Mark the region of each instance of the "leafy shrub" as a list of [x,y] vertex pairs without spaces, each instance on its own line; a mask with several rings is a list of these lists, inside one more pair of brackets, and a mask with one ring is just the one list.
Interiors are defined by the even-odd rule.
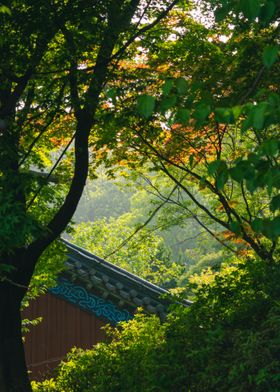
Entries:
[[49,380],[46,380],[40,383],[38,381],[38,383],[33,381],[32,384],[32,388],[33,392],[56,392],[57,390],[56,383],[53,378]]
[[[146,316],[139,314],[130,322],[121,324],[116,330],[111,328],[107,331],[111,337],[111,343],[100,343],[92,350],[85,351],[74,349],[68,356],[67,361],[60,365],[55,383],[57,392],[121,391],[126,392],[174,392],[217,392],[276,392],[280,390],[280,304],[279,300],[280,288],[279,284],[280,268],[278,263],[270,264],[253,260],[222,268],[221,272],[214,275],[212,280],[200,281],[199,285],[192,283],[197,298],[190,308],[175,306],[163,325],[156,316]],[[44,389],[33,389],[38,392]]]
[[[154,391],[153,386],[156,382],[156,374],[158,367],[157,353],[165,343],[165,327],[156,316],[145,316],[141,314],[137,314],[134,319],[126,323],[122,323],[118,329],[107,327],[107,333],[112,339],[111,343],[100,343],[95,346],[93,350],[88,350],[84,351],[80,349],[74,348],[69,354],[66,362],[62,362],[59,368],[56,380],[56,391],[79,392],[101,392],[106,391],[110,392],[121,391]],[[41,389],[34,389],[34,391],[41,391]],[[36,383],[36,387],[41,383]]]

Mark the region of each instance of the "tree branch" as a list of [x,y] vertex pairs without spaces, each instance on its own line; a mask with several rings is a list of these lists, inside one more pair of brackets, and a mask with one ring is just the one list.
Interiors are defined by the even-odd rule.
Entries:
[[149,217],[142,225],[138,226],[134,232],[123,241],[122,242],[117,248],[108,254],[104,257],[105,259],[109,257],[117,252],[121,249],[141,230],[148,225],[159,211],[170,199],[172,195],[175,191],[177,189],[177,185],[175,185],[166,199],[158,206],[156,208]]
[[[108,69],[113,50],[120,34],[130,20],[124,19],[120,25],[115,26],[112,20],[109,20],[108,25],[103,34],[104,38],[99,49],[93,75],[87,91],[83,97],[84,107],[80,110],[75,103],[76,110],[75,115],[77,120],[77,124],[75,138],[75,158],[74,173],[70,188],[63,204],[47,226],[43,235],[30,244],[27,250],[27,254],[32,254],[31,263],[34,263],[34,255],[40,256],[43,251],[53,240],[59,236],[66,227],[73,215],[75,211],[83,191],[86,181],[88,172],[89,158],[88,145],[90,132],[99,102],[99,96],[108,73]],[[129,18],[133,16],[135,9],[129,9]],[[139,0],[133,0],[134,7],[137,7]],[[72,88],[75,87],[75,80],[72,78]],[[75,90],[72,90],[72,98],[74,98]]]

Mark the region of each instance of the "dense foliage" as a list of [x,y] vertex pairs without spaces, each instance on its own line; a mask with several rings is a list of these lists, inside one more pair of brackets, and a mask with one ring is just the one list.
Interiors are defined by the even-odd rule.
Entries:
[[[116,163],[142,174],[144,164],[147,171],[164,173],[168,179],[168,186],[161,186],[154,175],[150,177],[151,187],[171,210],[170,216],[179,209],[193,219],[236,256],[224,263],[219,271],[207,270],[190,278],[185,290],[194,294],[194,303],[189,307],[177,306],[172,309],[165,323],[161,324],[156,318],[142,315],[110,332],[111,341],[97,345],[94,349],[86,352],[75,350],[61,366],[52,380],[34,386],[35,392],[47,387],[51,391],[125,391],[258,392],[277,392],[280,388],[280,333],[279,280],[280,276],[279,255],[279,190],[280,186],[279,169],[279,74],[276,69],[279,64],[279,7],[277,2],[252,0],[236,2],[222,0],[218,2],[198,2],[206,14],[203,25],[185,12],[175,11],[161,26],[161,30],[151,31],[141,43],[136,42],[130,56],[118,69],[118,80],[108,84],[103,106],[98,115],[103,128],[102,135],[96,130],[91,144],[99,149],[96,159],[108,166],[110,173],[114,172]],[[145,82],[139,87],[134,83],[142,78]]]
[[[88,182],[83,196],[74,217],[75,224],[71,234],[71,241],[108,260],[143,277],[167,287],[172,276],[172,281],[178,285],[183,285],[189,275],[209,266],[217,270],[222,261],[230,257],[231,252],[196,223],[183,207],[175,203],[178,196],[174,191],[168,203],[159,196],[172,193],[173,186],[162,174],[142,171],[141,176],[125,169],[123,176],[113,179],[108,179],[103,170],[98,169],[98,178]],[[163,262],[167,268],[165,273],[153,262],[157,259]],[[189,207],[190,203],[186,198],[185,205]],[[173,266],[173,272],[169,267]]]
[[279,329],[280,325],[279,288],[280,269],[279,264],[270,266],[259,260],[251,259],[222,269],[221,273],[212,277],[212,282],[192,283],[196,296],[195,302],[190,308],[175,307],[163,324],[154,316],[137,315],[133,320],[109,331],[110,342],[97,344],[93,350],[84,351],[75,349],[69,354],[67,361],[61,364],[54,379],[33,385],[34,391],[67,391],[72,392],[109,391],[114,392],[118,390],[135,392],[148,391],[194,391],[255,392],[278,391],[280,386],[280,338]]
[[[80,199],[89,170],[93,173],[98,165],[105,165],[111,175],[127,167],[141,174],[143,170],[163,173],[169,184],[161,184],[156,176],[150,176],[150,184],[165,206],[171,205],[170,216],[175,212],[193,220],[241,260],[236,264],[232,262],[213,277],[210,270],[198,279],[211,282],[198,288],[196,303],[189,309],[175,311],[161,328],[155,319],[137,319],[124,326],[109,346],[103,344],[90,355],[96,356],[96,368],[100,367],[96,388],[110,376],[100,369],[106,361],[114,376],[111,383],[113,389],[177,390],[214,391],[279,390],[279,293],[275,279],[279,277],[280,198],[279,143],[280,102],[279,85],[279,4],[278,0],[194,1],[194,9],[183,1],[124,0],[82,1],[16,0],[0,6],[2,62],[0,72],[0,281],[0,390],[30,391],[20,333],[20,307],[35,269],[47,283],[54,279],[44,272],[55,272],[56,268],[44,260],[39,267],[39,257],[67,227]],[[136,339],[144,354],[141,358],[133,339],[141,330],[146,337],[146,329],[159,331],[158,340]],[[67,389],[70,382],[65,365],[54,387]],[[35,280],[34,293],[42,289],[42,283]],[[125,365],[131,370],[129,379],[123,377]],[[138,358],[139,369],[132,364]],[[260,347],[260,339],[266,344]]]
[[[99,148],[97,156],[107,163],[110,173],[114,164],[126,165],[141,174],[143,165],[147,162],[150,170],[163,172],[176,189],[172,197],[151,179],[152,183],[160,198],[176,205],[215,238],[238,254],[254,252],[264,260],[277,259],[279,231],[279,103],[278,42],[278,8],[270,1],[270,16],[266,15],[266,4],[258,9],[258,18],[252,16],[245,3],[240,5],[238,15],[234,4],[226,2],[211,9],[216,13],[216,22],[206,17],[203,24],[196,21],[185,11],[171,12],[169,18],[161,26],[160,37],[165,39],[156,39],[157,32],[150,32],[144,40],[134,45],[138,56],[135,62],[135,52],[119,68],[118,82],[109,84],[110,102],[98,113],[104,132],[96,135],[93,145]],[[220,11],[229,8],[233,10],[222,17]],[[135,88],[135,81],[141,79],[146,81]]]
[[[90,1],[78,0],[14,0],[0,5],[1,38],[0,45],[2,54],[0,68],[0,316],[0,387],[1,391],[30,391],[22,344],[20,308],[34,272],[38,273],[33,286],[33,294],[44,290],[45,284],[53,281],[56,270],[56,264],[47,258],[42,258],[40,267],[39,258],[67,227],[74,213],[84,188],[89,169],[89,139],[93,124],[98,122],[96,114],[102,92],[109,78],[115,79],[114,70],[130,45],[159,23],[179,1],[119,0]],[[43,278],[39,283],[39,275]]]
[[72,238],[74,243],[111,262],[139,276],[163,287],[168,288],[176,285],[183,271],[183,267],[169,260],[168,254],[163,243],[163,239],[147,228],[145,228],[135,234],[135,229],[130,224],[132,217],[130,213],[121,215],[118,219],[111,218],[108,222],[104,219],[100,219],[93,222],[84,222],[75,227],[75,231]]

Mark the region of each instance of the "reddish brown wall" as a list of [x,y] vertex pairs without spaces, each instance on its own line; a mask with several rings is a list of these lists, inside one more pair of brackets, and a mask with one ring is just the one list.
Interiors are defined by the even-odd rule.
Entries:
[[25,338],[25,345],[26,359],[29,370],[32,371],[31,379],[41,379],[42,375],[50,372],[70,350],[74,346],[85,348],[90,348],[99,341],[104,340],[106,334],[101,329],[106,323],[93,315],[82,310],[69,303],[64,300],[57,297],[52,294],[48,293],[30,304],[29,308],[24,311],[23,318],[27,318],[31,319],[42,316],[43,320],[38,326],[31,327],[30,331]]

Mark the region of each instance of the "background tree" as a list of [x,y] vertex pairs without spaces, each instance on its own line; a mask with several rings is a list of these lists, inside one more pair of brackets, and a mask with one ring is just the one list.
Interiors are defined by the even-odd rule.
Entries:
[[71,241],[80,246],[85,248],[95,254],[151,282],[166,288],[176,287],[181,279],[184,267],[170,260],[167,247],[165,245],[162,237],[154,233],[150,228],[146,227],[142,229],[135,234],[135,229],[131,222],[134,218],[133,212],[124,214],[117,218],[95,220],[94,222],[85,222],[81,223],[75,227],[74,233]]
[[[0,15],[2,34],[0,44],[3,55],[1,60],[0,117],[0,261],[1,271],[0,294],[0,312],[1,316],[0,331],[0,389],[4,392],[30,390],[25,364],[21,335],[20,304],[26,292],[32,275],[42,253],[65,229],[75,210],[82,193],[88,171],[88,140],[93,123],[97,121],[96,112],[99,102],[99,97],[108,77],[114,77],[114,68],[128,46],[161,20],[176,3],[133,0],[107,1],[74,1],[27,0],[11,2],[10,9],[3,4]],[[54,176],[53,172],[64,156],[67,156]]]
[[[192,203],[179,189],[174,189],[174,184],[160,172],[152,173],[146,168],[138,169],[137,172],[124,169],[121,176],[113,179],[107,178],[105,168],[98,168],[95,174],[99,177],[88,182],[81,200],[74,216],[75,223],[70,234],[70,240],[98,255],[164,287],[185,285],[188,275],[210,266],[217,271],[221,263],[232,256],[232,252],[224,246],[227,241],[219,242],[210,234],[194,222],[192,214],[187,212]],[[154,263],[158,259],[164,270]]]

